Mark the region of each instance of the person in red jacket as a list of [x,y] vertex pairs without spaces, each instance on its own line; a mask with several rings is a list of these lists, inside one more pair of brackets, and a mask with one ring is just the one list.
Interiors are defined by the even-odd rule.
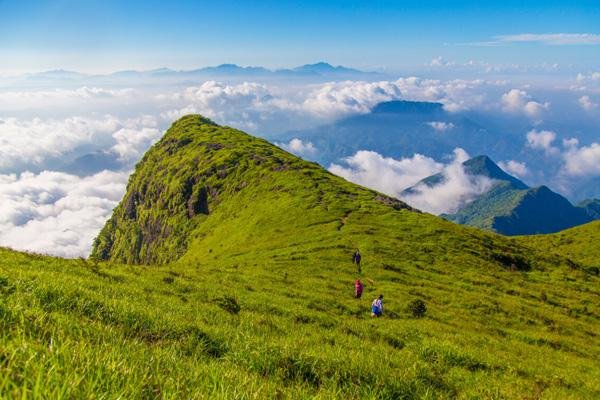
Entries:
[[355,283],[355,298],[359,299],[361,298],[364,287],[360,280],[358,278]]

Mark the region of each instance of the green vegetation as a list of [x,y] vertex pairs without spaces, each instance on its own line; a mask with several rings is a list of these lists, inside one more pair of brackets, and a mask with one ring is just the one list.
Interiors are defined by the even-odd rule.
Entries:
[[598,276],[600,272],[600,221],[595,221],[590,223],[549,235],[537,235],[518,238],[520,241],[537,249],[561,257],[566,258],[575,263],[581,264],[585,268],[589,269]]
[[[473,176],[485,176],[496,181],[491,188],[453,214],[443,215],[443,217],[454,222],[496,232],[507,235],[519,235],[549,233],[557,232],[575,226],[587,223],[600,217],[600,201],[594,200],[583,202],[577,207],[572,205],[567,199],[544,186],[530,188],[521,181],[503,171],[490,159],[486,156],[478,156],[463,162],[464,169],[467,174]],[[409,195],[417,191],[419,185],[426,185],[432,187],[442,182],[446,177],[442,174],[436,174],[422,180],[415,186],[404,191],[403,195]]]
[[[522,238],[514,239],[462,226],[412,210],[400,202],[338,178],[271,145],[234,129],[218,126],[198,116],[182,117],[144,157],[130,181],[126,195],[97,239],[91,260],[65,260],[0,249],[0,398],[342,398],[346,399],[459,398],[596,398],[600,395],[599,278],[590,269],[547,251]],[[361,249],[364,291],[362,300],[353,299],[353,283],[357,276],[351,257],[355,248]],[[383,318],[370,318],[370,301],[383,292],[385,307]]]
[[522,190],[514,189],[507,181],[499,181],[491,189],[463,208],[456,213],[444,217],[455,222],[493,231],[507,235],[523,235],[528,234],[551,233],[590,222],[593,218],[586,213],[582,208],[574,206],[565,198],[544,186]]

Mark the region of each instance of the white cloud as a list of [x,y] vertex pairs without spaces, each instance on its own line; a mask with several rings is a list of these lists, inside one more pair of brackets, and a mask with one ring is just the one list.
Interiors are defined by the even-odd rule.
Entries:
[[503,94],[501,98],[502,107],[505,112],[518,113],[522,113],[531,117],[538,117],[543,111],[548,110],[550,106],[549,102],[540,103],[533,100],[531,96],[525,91],[517,89],[512,89],[508,92]]
[[489,83],[479,80],[463,80],[459,79],[446,81],[409,77],[391,81],[368,82],[364,81],[342,81],[311,84],[285,85],[281,86],[266,83],[246,82],[234,84],[214,81],[206,81],[200,85],[173,92],[156,94],[151,98],[163,119],[174,119],[189,113],[200,113],[214,120],[218,123],[229,125],[258,134],[267,134],[280,133],[291,128],[300,129],[324,123],[353,114],[366,113],[380,102],[403,99],[408,100],[441,102],[446,110],[452,112],[473,109],[484,105],[486,99],[485,88]]
[[234,126],[243,129],[256,130],[259,121],[269,119],[269,115],[278,110],[278,105],[270,88],[263,84],[248,82],[235,85],[229,85],[214,81],[206,81],[199,86],[189,87],[180,92],[169,95],[156,95],[156,100],[170,105],[173,101],[183,104],[180,109],[166,111],[165,116],[176,117],[190,113],[199,113],[218,122]]
[[[200,113],[218,122],[255,132],[269,125],[279,125],[284,129],[305,120],[315,123],[331,120],[352,114],[365,113],[380,102],[399,99],[401,92],[397,84],[389,81],[375,82],[353,81],[331,82],[295,88],[281,88],[264,84],[248,82],[232,85],[214,81],[208,81],[197,87],[190,87],[181,92],[168,95],[158,95],[155,100],[167,104],[179,104],[179,108],[166,111],[162,114],[167,117],[177,117],[190,112]],[[294,120],[295,124],[289,122]]]
[[551,45],[595,45],[600,44],[600,35],[588,33],[553,33],[541,34],[523,33],[525,34],[505,35],[496,36],[495,39],[501,43],[519,43],[529,42],[546,44]]
[[15,118],[4,119],[0,127],[0,169],[8,169],[16,166],[29,165],[41,165],[45,159],[58,157],[62,154],[86,143],[93,143],[97,145],[107,144],[110,139],[112,133],[118,129],[120,125],[119,121],[114,117],[108,116],[101,119],[93,119],[78,117],[72,117],[61,120],[50,119],[44,120],[37,118],[30,120],[22,121]]
[[302,156],[309,157],[315,155],[317,151],[316,147],[314,146],[312,142],[304,142],[298,138],[294,138],[288,143],[277,143],[277,145],[287,151],[297,155]]
[[570,148],[574,148],[578,147],[579,143],[579,140],[576,138],[568,138],[562,140],[563,147],[570,149]]
[[584,91],[598,93],[600,90],[600,71],[591,72],[583,73],[578,73],[575,79],[575,83],[570,87],[571,90],[580,91]]
[[416,77],[399,78],[395,83],[399,88],[402,93],[404,99],[423,101],[438,102],[443,104],[446,111],[453,112],[467,110],[479,107],[485,102],[486,95],[482,89],[487,83],[481,79],[469,80],[457,79],[445,81],[430,79],[424,79]]
[[446,165],[437,162],[431,158],[418,154],[410,158],[396,159],[384,157],[373,151],[359,151],[354,155],[345,159],[347,167],[332,164],[329,169],[333,173],[351,181],[382,192],[395,197],[400,197],[403,190],[415,185],[421,180],[437,173],[442,173],[444,179],[441,183],[431,188],[421,184],[415,189],[415,193],[402,198],[413,206],[422,210],[436,214],[454,212],[461,206],[487,190],[491,187],[492,182],[489,178],[479,176],[475,177],[467,175],[464,171],[462,164],[469,156],[463,149],[455,149],[453,161]]
[[412,158],[395,159],[381,156],[378,152],[362,150],[343,160],[347,163],[347,167],[336,164],[332,164],[329,168],[329,171],[348,180],[371,188],[393,196],[398,196],[405,189],[415,184],[420,180],[426,177],[441,171],[444,166],[431,158],[420,154],[415,154]]
[[598,107],[598,104],[593,102],[588,95],[584,95],[578,99],[578,101],[580,105],[584,110],[589,111],[590,111]]
[[563,173],[570,176],[583,176],[600,175],[600,143],[593,143],[588,146],[578,147],[578,141],[572,142],[571,140],[566,151],[563,155],[564,161]]
[[436,131],[441,133],[445,132],[454,128],[454,124],[450,122],[451,123],[439,121],[432,121],[426,123]]
[[455,213],[462,207],[490,189],[495,181],[485,176],[474,176],[466,173],[462,164],[466,154],[461,148],[455,151],[455,158],[453,162],[445,166],[441,173],[443,177],[442,182],[431,187],[425,184],[419,184],[414,190],[415,193],[403,197],[404,200],[414,207],[437,215],[444,213]]
[[556,138],[556,133],[552,131],[545,130],[539,131],[534,129],[530,131],[526,134],[527,146],[533,149],[540,150],[544,150],[547,155],[551,155],[558,154],[559,152],[558,148],[554,147],[553,143]]
[[120,160],[126,164],[131,165],[141,158],[144,152],[162,136],[162,131],[159,127],[156,119],[150,116],[143,116],[138,118],[126,120],[122,128],[113,133],[112,136],[116,143],[110,149],[118,155]]
[[441,57],[441,56],[437,56],[439,57],[434,58],[427,64],[426,65],[433,67],[441,67],[454,66],[455,64],[454,62],[448,61]]
[[161,136],[161,130],[158,126],[158,122],[154,117],[146,116],[124,119],[120,119],[110,115],[99,118],[77,117],[70,117],[63,119],[44,119],[36,118],[29,120],[22,120],[15,118],[4,119],[0,125],[0,171],[12,172],[34,168],[44,168],[46,162],[59,159],[64,155],[73,152],[84,152],[92,150],[111,151],[116,153],[123,161],[134,162],[156,140]]
[[525,162],[520,162],[513,160],[509,160],[505,162],[501,161],[498,164],[503,170],[512,175],[519,177],[523,177],[528,176],[530,172],[527,167]]
[[303,110],[313,114],[329,118],[334,118],[349,114],[360,113],[366,113],[373,107],[381,102],[399,99],[401,94],[399,86],[394,82],[385,81],[377,82],[346,81],[342,82],[332,82],[319,85],[307,95],[301,106]]
[[0,245],[20,250],[27,250],[67,257],[85,256],[89,253],[93,240],[124,193],[129,173],[104,171],[95,175],[83,178],[59,172],[45,171],[39,174],[25,172],[19,175],[0,175]]

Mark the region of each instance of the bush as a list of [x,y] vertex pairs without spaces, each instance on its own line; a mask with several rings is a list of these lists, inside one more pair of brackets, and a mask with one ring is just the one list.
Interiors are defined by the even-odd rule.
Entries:
[[427,310],[427,309],[426,305],[424,301],[420,299],[418,299],[411,301],[408,305],[408,310],[414,317],[419,318],[424,316]]
[[237,314],[241,311],[241,306],[239,304],[236,299],[230,296],[223,296],[225,297],[215,299],[215,303],[221,307],[223,309],[228,312],[232,314]]

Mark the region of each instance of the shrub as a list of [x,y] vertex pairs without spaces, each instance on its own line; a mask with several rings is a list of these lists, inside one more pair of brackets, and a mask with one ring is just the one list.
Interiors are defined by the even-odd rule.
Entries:
[[230,296],[223,296],[225,297],[215,299],[215,303],[221,307],[223,309],[231,314],[237,314],[241,311],[241,307],[235,298]]
[[298,380],[305,382],[314,387],[320,387],[321,381],[316,364],[313,360],[303,358],[295,356],[288,356],[278,361],[278,368],[282,373],[284,381],[288,382]]
[[391,336],[387,336],[383,339],[387,342],[387,344],[396,349],[402,349],[405,347],[405,343],[401,340],[395,337]]
[[420,299],[418,299],[411,301],[408,305],[408,310],[414,317],[419,318],[424,316],[427,310],[427,309],[426,305],[424,301]]

